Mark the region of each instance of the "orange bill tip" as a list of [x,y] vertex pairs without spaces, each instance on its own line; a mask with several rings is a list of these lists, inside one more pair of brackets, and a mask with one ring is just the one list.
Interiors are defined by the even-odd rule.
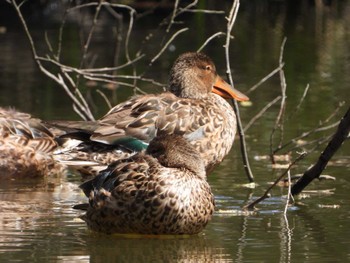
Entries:
[[248,97],[239,91],[234,88],[225,81],[220,77],[218,76],[215,83],[214,84],[212,92],[219,95],[224,98],[229,99],[234,99],[238,101],[248,101],[249,99]]

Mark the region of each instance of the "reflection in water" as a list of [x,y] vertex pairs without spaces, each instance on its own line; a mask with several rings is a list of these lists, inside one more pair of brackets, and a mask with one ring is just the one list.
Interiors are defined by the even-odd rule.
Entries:
[[[87,247],[90,252],[92,262],[120,262],[231,262],[227,254],[224,253],[223,249],[209,244],[212,242],[202,235],[181,239],[123,239],[113,240],[113,237],[98,238],[100,244],[96,246],[96,242],[87,243]],[[101,255],[101,248],[103,248],[104,253]]]
[[248,217],[243,217],[242,220],[242,229],[241,233],[242,233],[240,238],[239,239],[237,251],[236,256],[236,262],[244,262],[243,259],[243,254],[244,248],[245,248],[247,243],[246,239],[246,235],[248,226]]
[[62,220],[62,224],[67,222],[63,221],[73,214],[70,203],[78,199],[80,194],[77,188],[77,184],[68,182],[63,178],[47,178],[39,180],[2,181],[0,188],[0,231],[4,231],[5,235],[0,235],[0,242],[10,250],[20,249],[21,245],[28,246],[27,242],[31,243],[43,238],[35,233],[38,231],[40,232],[45,228],[57,227],[57,220]]
[[281,214],[281,218],[280,222],[281,226],[280,239],[281,239],[280,252],[280,261],[278,262],[291,262],[292,250],[292,244],[293,230],[291,229],[290,228],[287,214]]
[[[22,258],[26,255],[33,259],[53,259],[98,262],[133,262],[171,262],[175,260],[179,262],[230,262],[228,253],[222,248],[218,247],[203,234],[186,238],[141,238],[129,238],[121,236],[111,236],[99,234],[88,231],[85,224],[78,218],[79,212],[72,209],[72,205],[85,199],[78,188],[78,182],[68,182],[66,178],[48,178],[41,180],[11,181],[2,183],[0,190],[0,260]],[[1,255],[2,252],[11,252],[11,256],[6,258]]]
[[[268,262],[272,262],[279,258],[281,262],[290,262],[307,256],[312,257],[318,249],[330,254],[335,245],[328,242],[330,236],[336,234],[330,230],[338,224],[344,224],[346,219],[341,222],[332,222],[332,228],[325,226],[323,211],[330,213],[326,210],[290,207],[286,218],[282,215],[285,204],[284,198],[269,198],[259,205],[259,210],[252,214],[248,215],[231,212],[239,210],[239,204],[244,204],[249,196],[241,195],[234,198],[218,189],[218,184],[213,181],[213,188],[220,195],[216,195],[218,212],[214,213],[213,219],[204,231],[198,235],[186,238],[146,238],[138,237],[132,238],[123,236],[98,234],[88,231],[85,223],[78,219],[80,212],[73,210],[71,206],[86,199],[78,188],[80,178],[55,178],[32,181],[12,181],[1,184],[0,191],[0,261],[11,259],[29,258],[35,260],[52,260],[86,262],[225,262],[245,262],[249,259],[259,259],[264,258]],[[243,192],[247,190],[238,187],[234,191]],[[313,201],[311,197],[303,202]],[[231,211],[227,213],[219,211]],[[253,193],[250,188],[248,192]]]

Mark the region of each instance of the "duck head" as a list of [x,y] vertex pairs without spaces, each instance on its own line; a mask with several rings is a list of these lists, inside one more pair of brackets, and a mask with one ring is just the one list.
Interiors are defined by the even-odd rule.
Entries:
[[217,74],[215,66],[212,60],[206,55],[202,53],[192,52],[181,54],[175,62],[170,72],[169,88],[172,93],[179,97],[183,98],[202,99],[207,97],[210,92],[214,92],[224,98],[231,98],[240,101],[246,101],[250,99],[247,96],[232,87]]
[[146,153],[152,156],[157,159],[162,165],[166,167],[173,168],[185,169],[191,172],[197,176],[201,178],[206,178],[206,173],[205,166],[204,162],[199,153],[186,139],[179,135],[173,134],[160,134],[153,139],[150,143],[146,151]]

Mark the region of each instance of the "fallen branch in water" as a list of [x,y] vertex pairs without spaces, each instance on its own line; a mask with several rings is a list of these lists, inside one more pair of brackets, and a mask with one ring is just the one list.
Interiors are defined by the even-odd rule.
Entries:
[[321,154],[317,162],[311,168],[306,171],[303,175],[293,186],[291,190],[292,195],[297,195],[316,178],[318,178],[323,170],[324,170],[328,162],[335,153],[340,147],[344,141],[348,138],[350,130],[350,106],[349,108],[344,116],[341,121],[336,132],[331,140],[328,144],[325,149]]

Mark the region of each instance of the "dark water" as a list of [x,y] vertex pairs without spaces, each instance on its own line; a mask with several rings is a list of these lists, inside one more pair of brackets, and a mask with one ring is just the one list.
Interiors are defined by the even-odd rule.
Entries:
[[[33,180],[14,180],[0,183],[0,262],[24,261],[29,262],[254,262],[345,262],[350,260],[350,208],[349,201],[350,179],[350,145],[348,140],[334,157],[323,174],[334,176],[336,180],[316,181],[310,185],[296,203],[288,208],[287,215],[283,214],[286,204],[287,188],[277,187],[272,190],[272,196],[258,205],[256,213],[242,214],[241,207],[250,201],[261,196],[270,184],[284,170],[272,168],[269,161],[260,157],[269,153],[270,137],[279,109],[278,102],[247,130],[246,137],[252,169],[257,183],[256,188],[249,188],[241,162],[238,144],[220,166],[210,175],[209,180],[216,198],[217,208],[212,220],[200,235],[188,238],[150,238],[100,235],[89,232],[72,206],[86,199],[78,189],[80,178],[73,174],[62,177]],[[339,120],[350,104],[350,16],[350,4],[346,1],[331,1],[329,5],[318,5],[304,2],[295,5],[280,1],[247,3],[243,1],[233,33],[234,38],[231,43],[231,61],[236,87],[245,92],[278,66],[280,48],[283,38],[287,37],[284,53],[285,73],[287,88],[287,104],[283,140],[285,142],[318,126],[333,114],[341,101],[344,105],[327,125]],[[44,119],[78,119],[72,108],[69,100],[58,86],[40,73],[32,59],[28,43],[13,13],[7,20],[1,20],[6,29],[0,36],[0,106],[12,106]],[[179,38],[145,74],[162,83],[166,83],[168,69],[175,57],[184,51],[197,49],[209,35],[226,28],[223,15],[197,15],[181,17],[191,30]],[[249,95],[252,102],[251,107],[241,106],[242,121],[245,125],[268,103],[282,92],[278,73]],[[101,17],[107,20],[99,26],[91,48],[92,53],[96,54],[96,66],[111,66],[113,62],[114,44],[112,27],[105,15]],[[145,36],[151,32],[157,36],[141,47],[150,59],[157,51],[163,35],[153,30],[159,23],[159,18],[138,20],[130,42],[130,51],[136,52]],[[79,48],[81,43],[79,36],[86,33],[79,21],[72,19],[67,26],[64,37],[64,59],[67,64],[78,65],[80,56]],[[57,35],[57,25],[50,6],[42,17],[31,16],[31,29],[41,53],[46,49],[43,26],[52,37]],[[221,75],[225,76],[223,37],[212,42],[204,51],[213,57]],[[134,92],[130,87],[120,87],[115,91],[106,90],[102,84],[98,87],[115,103],[124,100]],[[303,173],[316,159],[324,145],[322,145],[292,169],[292,174]],[[102,115],[108,108],[94,89],[89,89],[88,93],[99,107],[93,108],[97,117]],[[300,109],[295,111],[308,83],[311,87]],[[151,89],[149,83],[137,83],[141,88],[149,92],[155,92],[161,89]],[[318,133],[304,140],[316,139],[333,132],[334,128],[323,133]],[[215,9],[223,9],[228,13],[230,5],[226,4]],[[291,150],[292,158],[296,157],[300,147]],[[148,63],[142,62],[138,71],[142,72]],[[279,132],[275,134],[274,147],[278,144]],[[118,74],[131,74],[126,70]]]

